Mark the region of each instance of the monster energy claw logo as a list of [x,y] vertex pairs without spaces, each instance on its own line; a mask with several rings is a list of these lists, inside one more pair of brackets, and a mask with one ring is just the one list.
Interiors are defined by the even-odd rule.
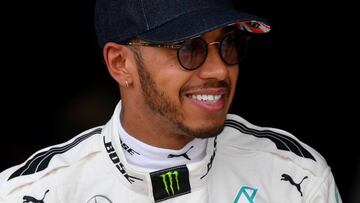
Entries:
[[[179,177],[179,172],[177,171],[170,171],[168,172],[160,175],[160,177],[161,177],[166,191],[169,196],[172,195],[175,195],[174,186],[175,185],[176,185],[177,192],[180,192]],[[171,191],[171,193],[170,195],[169,187]],[[174,184],[174,180],[175,182],[176,184]]]
[[155,202],[159,202],[168,199],[187,194],[191,192],[191,189],[189,181],[189,172],[185,164],[178,166],[161,170],[152,172],[150,174],[152,185],[153,195]]

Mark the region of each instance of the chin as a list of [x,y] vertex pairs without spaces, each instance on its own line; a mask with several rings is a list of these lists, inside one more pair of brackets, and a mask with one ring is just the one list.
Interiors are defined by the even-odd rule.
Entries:
[[187,125],[185,124],[178,126],[186,135],[197,138],[207,138],[214,137],[221,133],[222,132],[224,128],[225,118],[223,119],[207,121],[201,120],[203,121],[197,121],[199,122],[194,121]]

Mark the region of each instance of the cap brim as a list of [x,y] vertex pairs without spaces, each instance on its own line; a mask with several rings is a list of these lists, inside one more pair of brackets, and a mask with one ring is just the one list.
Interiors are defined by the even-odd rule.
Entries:
[[140,34],[138,37],[146,41],[159,43],[174,42],[182,41],[186,39],[198,36],[215,29],[226,27],[231,25],[235,25],[238,28],[245,31],[255,33],[266,33],[270,31],[270,26],[265,20],[260,18],[256,16],[234,10],[228,10],[216,8],[207,8],[185,14],[180,16],[153,29]]

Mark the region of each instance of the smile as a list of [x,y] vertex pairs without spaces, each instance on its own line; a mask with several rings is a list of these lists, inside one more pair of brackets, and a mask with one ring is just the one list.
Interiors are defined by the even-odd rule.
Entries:
[[205,102],[213,103],[217,102],[221,99],[222,95],[220,94],[213,95],[211,94],[191,94],[193,95],[189,95],[189,97],[195,100]]
[[221,93],[191,93],[193,94],[188,94],[187,97],[191,102],[191,103],[200,108],[207,111],[215,112],[223,110],[225,106],[225,95],[227,94]]

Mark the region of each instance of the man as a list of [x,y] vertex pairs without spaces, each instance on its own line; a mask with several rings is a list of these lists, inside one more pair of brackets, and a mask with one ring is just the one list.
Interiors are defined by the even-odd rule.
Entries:
[[203,0],[162,1],[158,0],[97,0],[96,6],[95,21],[99,41],[109,72],[119,85],[122,100],[116,108],[112,118],[106,125],[91,129],[62,144],[43,149],[33,155],[24,163],[4,171],[0,176],[0,201],[8,203],[17,202],[74,202],[79,203],[112,202],[116,203],[131,202],[205,202],[240,202],[296,202],[337,203],[341,202],[332,174],[324,159],[314,150],[285,131],[255,126],[236,115],[227,114],[235,91],[240,62],[245,53],[250,33],[266,33],[271,29],[264,21],[254,16],[234,10],[230,2]]

